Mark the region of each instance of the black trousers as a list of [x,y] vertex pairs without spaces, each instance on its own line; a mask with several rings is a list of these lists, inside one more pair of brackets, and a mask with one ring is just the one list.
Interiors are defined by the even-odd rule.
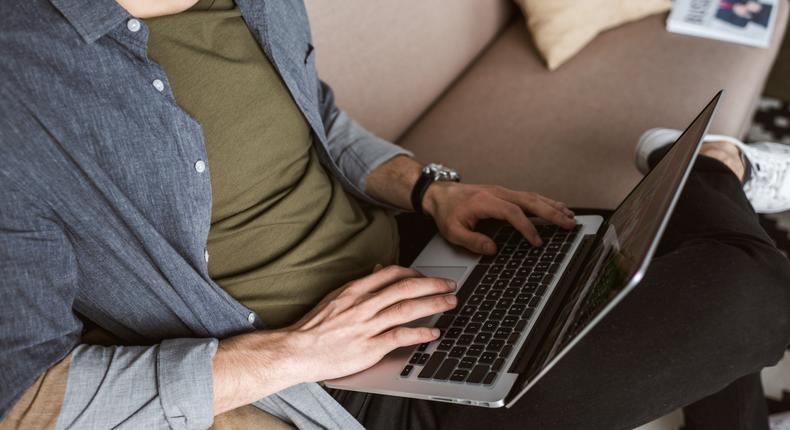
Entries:
[[[369,429],[631,429],[684,406],[687,430],[767,429],[767,413],[758,372],[764,367],[777,363],[790,341],[790,261],[777,250],[761,226],[735,175],[721,163],[702,156],[696,163],[655,258],[643,282],[592,331],[512,409],[493,409],[332,390],[332,394]],[[408,264],[435,231],[429,221],[406,217],[400,220],[403,264]]]

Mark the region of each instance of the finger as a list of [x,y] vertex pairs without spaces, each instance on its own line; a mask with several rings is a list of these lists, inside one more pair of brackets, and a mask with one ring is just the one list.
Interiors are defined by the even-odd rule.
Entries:
[[575,227],[575,220],[562,211],[551,205],[544,200],[538,197],[539,195],[531,193],[518,192],[510,190],[505,190],[506,199],[516,204],[521,208],[547,221],[567,229]]
[[421,318],[437,314],[454,308],[457,303],[457,298],[453,295],[441,295],[443,296],[423,297],[401,301],[390,306],[378,313],[370,322],[374,330],[380,333],[393,327],[414,321]]
[[457,245],[462,246],[473,252],[486,255],[492,255],[496,253],[496,244],[492,239],[484,234],[472,230],[459,223],[450,226],[448,231],[447,238],[449,241]]
[[456,285],[454,281],[440,278],[407,278],[382,289],[361,305],[363,310],[367,312],[372,316],[386,308],[403,301],[429,296],[451,293],[456,290]]
[[385,287],[407,278],[420,277],[423,275],[413,269],[392,265],[380,269],[365,277],[357,280],[349,284],[345,289],[348,292],[356,295],[360,295],[373,293]]
[[484,217],[490,217],[508,222],[518,231],[534,246],[541,246],[543,242],[534,226],[529,220],[522,209],[517,205],[509,201],[497,198],[492,198],[490,202],[484,202],[480,214]]
[[393,350],[401,347],[430,342],[439,338],[440,334],[440,330],[436,328],[422,327],[396,327],[378,335],[372,339],[383,351],[383,355],[388,353]]
[[559,210],[569,217],[574,217],[575,213],[571,210],[568,207],[565,203],[553,200],[542,195],[538,195],[538,197]]
[[372,273],[374,273],[382,269],[383,267],[382,265],[377,263],[374,267],[372,271]]

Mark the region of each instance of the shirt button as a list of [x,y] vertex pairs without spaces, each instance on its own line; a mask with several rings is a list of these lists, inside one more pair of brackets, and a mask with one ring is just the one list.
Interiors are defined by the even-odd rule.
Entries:
[[256,318],[254,313],[249,313],[247,319],[250,324],[253,324]]
[[198,160],[194,165],[195,170],[199,173],[203,173],[205,170],[206,166],[204,161],[202,160]]
[[133,32],[137,32],[141,29],[141,24],[139,20],[132,18],[127,21],[127,27],[129,31]]
[[164,82],[159,79],[155,79],[152,83],[152,84],[157,91],[162,92],[164,89]]
[[206,263],[208,263],[209,259],[209,254],[207,249],[204,249],[204,258]]

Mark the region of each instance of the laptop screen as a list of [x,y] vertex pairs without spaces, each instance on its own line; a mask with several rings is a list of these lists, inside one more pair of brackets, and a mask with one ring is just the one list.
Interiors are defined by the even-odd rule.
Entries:
[[721,91],[703,110],[682,134],[650,172],[646,175],[617,208],[599,233],[603,240],[593,247],[588,261],[579,273],[577,279],[564,296],[558,312],[549,317],[553,323],[548,326],[537,352],[533,354],[525,373],[521,378],[523,389],[509,400],[507,407],[512,406],[519,397],[543,375],[617,303],[641,280],[654,253],[687,177],[720,97]]
[[701,142],[706,132],[719,98],[720,93],[705,108],[677,140],[663,157],[622,202],[609,219],[610,234],[604,238],[604,243],[609,245],[602,256],[604,262],[584,297],[583,302],[566,337],[564,344],[577,334],[627,288],[639,282],[644,274],[670,216]]

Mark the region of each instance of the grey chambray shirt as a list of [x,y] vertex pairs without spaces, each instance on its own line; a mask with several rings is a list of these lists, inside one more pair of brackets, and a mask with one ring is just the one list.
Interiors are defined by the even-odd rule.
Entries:
[[[67,355],[72,353],[66,394],[57,425],[61,428],[206,428],[213,422],[211,363],[219,338],[263,328],[258,317],[224,292],[208,275],[205,247],[210,224],[211,198],[210,173],[200,125],[177,105],[162,68],[146,58],[147,30],[145,23],[132,17],[113,0],[29,0],[1,2],[0,9],[0,250],[0,416],[4,416],[36,378]],[[335,106],[330,89],[318,80],[306,13],[300,0],[237,0],[245,21],[280,74],[313,131],[322,163],[354,196],[373,202],[363,191],[368,173],[393,156],[410,153],[365,131]],[[352,428],[360,425],[316,384],[301,384],[258,402],[258,406],[303,428]],[[103,347],[79,344],[82,325],[75,312],[103,327],[132,346]]]

